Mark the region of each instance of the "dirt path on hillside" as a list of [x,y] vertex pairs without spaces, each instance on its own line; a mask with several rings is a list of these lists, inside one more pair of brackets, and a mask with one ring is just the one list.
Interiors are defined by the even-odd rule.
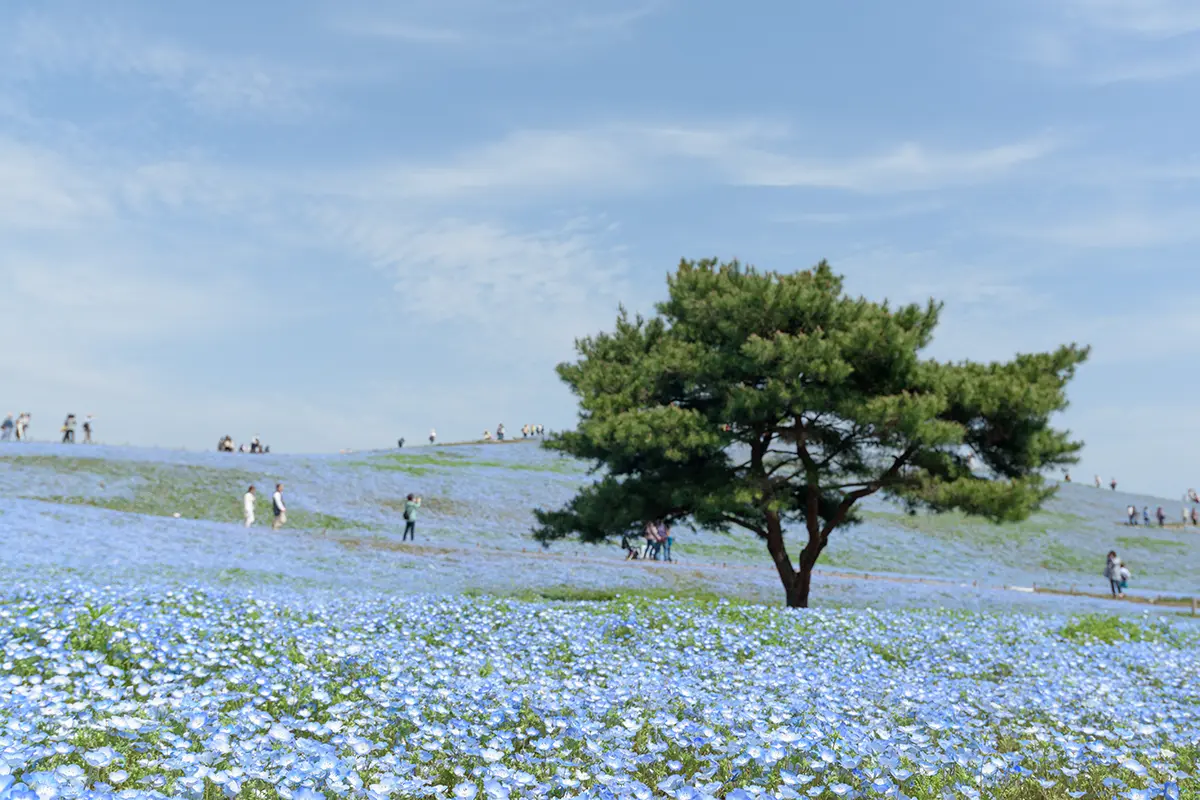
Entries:
[[[539,559],[580,564],[592,564],[608,566],[622,565],[632,569],[665,570],[685,569],[707,576],[730,570],[769,571],[769,566],[760,565],[649,561],[640,559],[630,561],[527,549],[515,550],[477,545],[473,548],[411,544],[375,537],[326,536],[324,531],[319,535],[336,542],[349,549],[375,549],[419,555],[450,556],[466,554],[478,550],[485,550],[495,555],[519,559]],[[983,584],[958,580],[848,572],[814,569],[816,575],[842,579],[942,586],[950,588],[964,588],[1059,595],[1100,599],[1112,599],[1110,594],[1049,587],[1035,585],[1029,587]],[[1196,601],[1186,597],[1144,597],[1127,595],[1121,602],[1189,609],[1196,613]]]

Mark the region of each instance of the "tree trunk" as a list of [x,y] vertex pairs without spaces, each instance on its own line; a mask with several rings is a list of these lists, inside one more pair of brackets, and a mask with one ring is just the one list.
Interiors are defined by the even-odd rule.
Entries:
[[776,567],[785,592],[787,606],[791,608],[807,608],[811,567],[802,573],[798,573],[793,566],[785,548],[781,520],[776,512],[767,512],[766,517],[767,536],[766,541],[768,550]]
[[795,573],[791,585],[785,586],[787,606],[791,608],[808,608],[811,583],[811,567],[806,567],[802,564],[800,570]]

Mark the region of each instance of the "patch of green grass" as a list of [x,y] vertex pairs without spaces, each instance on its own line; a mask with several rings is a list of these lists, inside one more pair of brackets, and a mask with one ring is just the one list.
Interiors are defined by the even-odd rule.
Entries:
[[[99,497],[54,495],[31,498],[60,505],[93,507],[132,514],[202,520],[235,523],[242,521],[241,497],[248,485],[256,484],[268,486],[273,482],[242,470],[83,458],[66,458],[51,456],[16,456],[6,460],[19,468],[50,471],[56,474],[85,473],[105,478],[106,483],[114,482],[123,493]],[[293,508],[288,511],[288,528],[318,530],[349,530],[370,527],[337,516]],[[272,516],[268,491],[258,493],[255,516],[266,523]]]
[[[439,496],[423,496],[421,500],[421,511],[443,516],[466,516],[471,512],[471,506],[467,503],[451,498]],[[379,501],[379,505],[383,508],[403,514],[407,498],[387,498]]]
[[1040,512],[1021,522],[998,524],[957,512],[949,512],[940,514],[869,511],[862,511],[861,516],[864,521],[900,527],[933,536],[985,545],[1004,545],[1015,539],[1023,539],[1065,530],[1076,530],[1089,526],[1088,520],[1082,516],[1061,512]]
[[868,641],[867,647],[887,663],[902,666],[908,663],[910,659],[910,654],[904,649],[897,647],[891,647],[882,643],[873,641]]
[[1186,551],[1188,549],[1185,543],[1169,539],[1157,538],[1145,536],[1120,536],[1115,540],[1120,548],[1153,552],[1165,552],[1169,553]]
[[1095,556],[1091,553],[1083,553],[1058,542],[1048,541],[1042,548],[1042,557],[1038,565],[1043,569],[1053,572],[1078,574],[1092,572],[1095,568]]
[[352,462],[347,466],[364,467],[376,469],[398,471],[414,475],[425,475],[433,469],[446,468],[489,468],[519,471],[548,472],[567,474],[575,474],[583,471],[583,467],[576,462],[564,458],[544,463],[534,464],[481,459],[474,459],[461,452],[448,451],[439,449],[431,452],[415,453],[391,453],[375,456],[366,461]]
[[1108,644],[1123,642],[1159,641],[1164,638],[1163,633],[1158,629],[1140,625],[1117,617],[1092,614],[1074,618],[1058,632],[1061,637],[1069,641],[1085,643],[1098,641]]

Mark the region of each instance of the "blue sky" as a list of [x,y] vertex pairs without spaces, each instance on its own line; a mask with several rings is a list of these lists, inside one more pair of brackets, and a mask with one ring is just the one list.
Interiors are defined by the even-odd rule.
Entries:
[[793,270],[827,257],[856,294],[947,302],[933,356],[993,359],[1074,340],[1095,345],[1063,422],[1089,443],[1076,476],[1116,476],[1125,487],[1174,495],[1200,482],[1190,454],[1200,436],[1196,407],[1200,296],[1193,256],[1200,233],[1200,165],[1194,97],[1200,70],[1200,6],[1191,0],[919,0],[871,5],[764,0],[734,5],[703,0],[288,2],[178,4],[9,1],[0,6],[0,329],[0,411],[33,411],[36,435],[49,436],[67,411],[96,414],[105,441],[209,448],[225,432],[242,441],[257,433],[281,451],[382,447],[400,435],[418,441],[435,425],[444,439],[472,437],[500,422],[569,426],[575,406],[552,371],[578,336],[611,326],[618,301],[643,311],[663,295],[665,275],[681,257],[736,257],[764,268]]

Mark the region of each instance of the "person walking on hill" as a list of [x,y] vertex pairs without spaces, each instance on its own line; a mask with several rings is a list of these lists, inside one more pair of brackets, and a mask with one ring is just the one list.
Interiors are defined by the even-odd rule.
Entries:
[[75,437],[76,418],[74,414],[68,414],[62,427],[62,443],[74,443]]
[[1112,491],[1115,491],[1117,487],[1117,481],[1115,477],[1111,479],[1110,483],[1110,487]]
[[255,520],[256,489],[252,484],[243,497],[244,525],[247,529],[252,526]]
[[12,436],[13,430],[15,427],[13,416],[10,412],[0,424],[0,441],[9,441]]
[[1191,521],[1193,526],[1200,525],[1200,513],[1198,513],[1197,508],[1193,507],[1191,511]]
[[84,434],[84,444],[92,444],[93,420],[93,415],[89,414],[86,417],[82,427]]
[[1145,526],[1150,526],[1150,519],[1148,511],[1148,506],[1143,506],[1142,513],[1142,519]]
[[1130,504],[1127,509],[1128,524],[1132,526],[1136,526],[1137,522],[1136,516],[1137,514],[1136,508],[1134,505]]
[[28,412],[23,412],[17,417],[15,432],[17,441],[28,441],[28,430],[31,420],[31,414]]
[[421,506],[421,497],[410,493],[407,497],[405,502],[403,515],[405,522],[405,527],[402,537],[402,541],[410,540],[415,542],[415,529],[417,514]]
[[437,435],[435,429],[431,429],[429,435],[429,441],[432,446],[436,441]]
[[1124,598],[1125,594],[1131,574],[1126,564],[1120,561],[1117,571],[1118,587],[1118,598]]
[[1160,527],[1165,527],[1165,520],[1166,516],[1164,511],[1161,505],[1156,508],[1156,518],[1158,523]]
[[1120,562],[1115,551],[1110,550],[1108,554],[1104,571],[1104,577],[1109,580],[1112,594],[1115,599],[1119,594],[1119,576]]
[[1101,479],[1099,475],[1097,474],[1094,478],[1095,487],[1097,488],[1101,488]]
[[673,536],[671,528],[666,521],[661,521],[658,525],[658,536],[663,552],[663,559],[668,562],[672,562],[671,549],[673,542]]
[[283,483],[277,483],[272,498],[272,503],[274,516],[274,520],[272,526],[272,530],[278,530],[287,522],[286,513],[286,508],[283,498]]

